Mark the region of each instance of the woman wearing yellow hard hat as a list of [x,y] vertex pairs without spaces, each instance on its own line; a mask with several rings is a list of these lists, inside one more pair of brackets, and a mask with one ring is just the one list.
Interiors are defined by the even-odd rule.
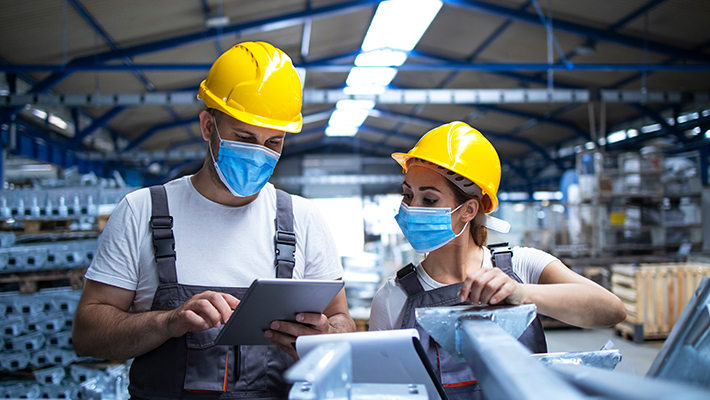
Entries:
[[[481,133],[462,122],[453,122],[428,131],[408,153],[395,153],[391,156],[400,164],[406,174],[402,186],[403,201],[396,219],[408,241],[417,252],[427,254],[422,263],[406,265],[378,291],[373,301],[370,319],[370,330],[417,328],[426,351],[449,397],[471,399],[481,395],[476,379],[467,365],[456,361],[440,347],[415,323],[415,308],[466,304],[536,304],[538,312],[575,326],[586,327],[610,326],[625,319],[625,309],[617,297],[597,284],[571,271],[560,261],[548,253],[532,248],[487,245],[487,229],[508,232],[509,224],[486,215],[498,207],[497,195],[501,174],[500,160],[494,147]],[[519,340],[533,352],[546,352],[546,343],[541,323],[536,318]]]

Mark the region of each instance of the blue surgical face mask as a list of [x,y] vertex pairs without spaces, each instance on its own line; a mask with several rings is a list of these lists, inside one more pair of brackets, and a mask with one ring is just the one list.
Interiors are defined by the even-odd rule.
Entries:
[[456,234],[452,231],[451,215],[460,208],[463,204],[453,210],[449,208],[411,207],[402,202],[398,213],[395,218],[403,233],[415,251],[423,254],[440,248],[463,233],[467,229],[468,221],[460,232]]
[[218,161],[214,160],[211,145],[209,147],[211,156],[217,173],[221,180],[233,195],[239,197],[247,197],[258,193],[268,181],[280,156],[277,152],[260,145],[239,142],[235,141],[223,140],[219,134],[216,121],[214,125],[218,137],[220,140]]

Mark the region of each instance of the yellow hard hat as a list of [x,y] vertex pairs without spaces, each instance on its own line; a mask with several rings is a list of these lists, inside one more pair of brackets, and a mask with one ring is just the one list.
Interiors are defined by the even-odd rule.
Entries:
[[[430,162],[469,180],[477,185],[482,191],[483,195],[487,195],[491,201],[484,212],[489,213],[495,210],[498,205],[497,192],[500,184],[501,170],[500,160],[494,147],[479,131],[462,122],[456,121],[435,128],[426,133],[408,153],[393,153],[392,156],[402,167],[405,174],[410,166],[410,161],[416,158]],[[447,176],[451,181],[460,186],[457,181],[463,180],[453,176]],[[483,202],[485,208],[487,202]]]
[[212,66],[206,78],[200,85],[198,94],[208,108],[217,109],[238,120],[252,125],[296,133],[302,130],[302,91],[301,82],[289,56],[279,49],[265,42],[244,42],[234,46],[221,55]]

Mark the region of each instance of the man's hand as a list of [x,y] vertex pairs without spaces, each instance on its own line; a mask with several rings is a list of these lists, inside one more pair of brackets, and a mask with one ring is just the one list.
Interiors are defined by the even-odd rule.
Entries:
[[234,309],[239,304],[239,300],[229,294],[210,291],[206,291],[194,296],[175,310],[173,310],[167,314],[165,324],[167,331],[171,337],[179,337],[188,332],[197,331],[201,331],[220,326],[229,319]]
[[295,346],[297,336],[321,334],[330,332],[330,327],[327,316],[323,314],[311,313],[300,313],[296,315],[296,323],[284,321],[273,321],[270,326],[271,330],[267,330],[264,335],[273,343],[298,361],[298,357]]
[[270,330],[265,331],[264,336],[296,360],[299,360],[295,345],[296,340],[298,336],[330,333],[351,332],[355,332],[355,325],[349,314],[344,289],[340,291],[322,314],[314,313],[300,313],[296,315],[296,322],[278,321],[272,321]]

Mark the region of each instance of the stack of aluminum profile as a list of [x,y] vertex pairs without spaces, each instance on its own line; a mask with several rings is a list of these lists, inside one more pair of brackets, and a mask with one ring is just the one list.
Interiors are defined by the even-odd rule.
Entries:
[[0,293],[0,369],[7,374],[22,370],[33,370],[35,381],[10,381],[0,383],[0,398],[76,398],[82,392],[81,399],[127,399],[127,373],[125,365],[120,364],[105,371],[71,364],[78,361],[90,361],[94,359],[81,358],[74,352],[72,344],[72,327],[74,314],[82,291],[66,288],[45,289],[33,294],[21,295],[15,292]]
[[105,369],[101,369],[75,365],[68,367],[57,366],[34,371],[35,380],[11,381],[4,381],[0,383],[0,398],[20,398],[39,399],[43,398],[56,399],[74,399],[78,398],[93,400],[125,400],[129,398],[128,391],[128,367],[124,364],[119,364]]
[[136,189],[131,187],[117,188],[82,187],[64,187],[66,188],[31,189],[0,190],[0,218],[20,220],[27,219],[71,219],[83,217],[93,217],[104,213],[108,214],[115,205],[127,194]]
[[53,269],[88,267],[93,257],[98,244],[98,239],[77,240],[47,243],[18,245],[7,248],[0,248],[0,273],[11,273]]
[[22,295],[12,292],[0,294],[0,320],[2,347],[0,354],[0,367],[6,371],[15,371],[22,370],[30,366],[34,368],[40,368],[59,365],[66,366],[77,360],[78,356],[73,350],[71,339],[71,331],[74,312],[78,303],[81,292],[65,288],[43,290],[33,294]]

